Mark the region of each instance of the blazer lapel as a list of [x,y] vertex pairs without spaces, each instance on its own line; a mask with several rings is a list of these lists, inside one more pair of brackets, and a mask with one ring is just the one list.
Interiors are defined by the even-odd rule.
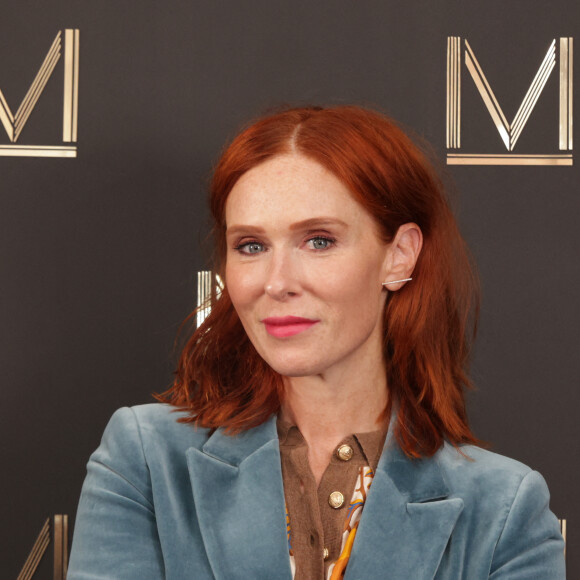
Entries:
[[459,498],[447,498],[449,490],[435,458],[410,460],[397,445],[390,428],[383,454],[368,495],[347,569],[345,579],[373,578],[380,572],[381,577],[392,578],[412,578],[416,580],[427,580],[435,577],[444,551],[457,520],[463,508],[463,500]]
[[206,552],[215,578],[221,580],[233,580],[238,579],[291,580],[291,574],[286,533],[285,506],[276,424],[274,417],[266,423],[235,436],[226,435],[220,428],[211,436],[201,450],[192,447],[186,452],[189,471],[199,524]]

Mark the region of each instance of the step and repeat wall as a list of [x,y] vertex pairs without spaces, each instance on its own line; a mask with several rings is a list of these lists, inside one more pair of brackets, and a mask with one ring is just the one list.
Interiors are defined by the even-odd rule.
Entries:
[[330,0],[152,1],[101,2],[50,0],[43,2],[9,2],[0,24],[0,350],[1,578],[64,578],[77,501],[88,457],[97,445],[109,416],[120,406],[148,402],[171,383],[175,360],[174,340],[181,321],[196,306],[198,272],[211,269],[206,182],[222,146],[246,120],[283,104],[363,104],[386,111],[420,138],[430,142],[449,183],[460,224],[480,269],[483,297],[480,330],[473,363],[474,392],[469,395],[469,413],[476,434],[498,452],[517,458],[543,473],[550,487],[553,511],[567,522],[567,560],[570,578],[580,577],[579,508],[575,496],[579,472],[580,280],[580,182],[574,142],[574,38],[580,38],[580,4],[566,1],[411,2]]

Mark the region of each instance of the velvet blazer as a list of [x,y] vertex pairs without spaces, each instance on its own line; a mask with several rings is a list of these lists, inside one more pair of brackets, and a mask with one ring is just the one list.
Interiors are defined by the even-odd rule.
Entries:
[[[175,422],[180,415],[166,405],[153,404],[117,410],[106,429],[100,446],[91,456],[78,510],[68,574],[68,580],[124,579],[219,580],[291,580],[285,517],[285,503],[275,416],[260,426],[233,437],[219,429],[214,432]],[[391,427],[363,512],[345,578],[351,580],[384,578],[389,580],[466,579],[565,579],[563,542],[556,517],[549,511],[549,493],[542,476],[520,463],[470,445],[462,447],[462,453],[447,444],[429,459],[409,460],[395,442]]]

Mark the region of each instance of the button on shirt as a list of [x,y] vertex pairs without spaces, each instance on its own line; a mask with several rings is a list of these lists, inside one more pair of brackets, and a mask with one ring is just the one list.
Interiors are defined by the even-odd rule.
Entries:
[[366,466],[376,469],[384,443],[387,431],[379,430],[368,433],[357,433],[346,438],[337,446],[317,488],[308,460],[308,445],[296,426],[278,419],[277,425],[279,438],[285,498],[290,521],[291,537],[291,547],[296,566],[295,580],[323,580],[329,567],[340,555],[344,522],[360,468]]

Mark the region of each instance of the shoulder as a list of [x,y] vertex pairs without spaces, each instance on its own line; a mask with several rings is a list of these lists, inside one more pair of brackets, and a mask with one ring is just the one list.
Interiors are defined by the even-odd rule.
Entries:
[[545,481],[539,473],[520,462],[474,446],[464,446],[458,449],[446,444],[433,458],[438,464],[449,491],[449,498],[460,498],[463,503],[463,510],[456,529],[470,545],[470,553],[477,553],[478,545],[492,548],[493,553],[490,571],[492,577],[503,578],[521,577],[564,578],[563,541],[560,534],[558,520],[549,508],[550,495]]
[[464,480],[473,483],[478,480],[489,481],[496,481],[502,484],[512,482],[517,485],[525,477],[532,472],[531,468],[518,461],[473,445],[465,445],[457,448],[446,443],[434,456],[443,472],[451,477],[451,480],[460,485]]
[[208,430],[189,423],[178,422],[185,414],[168,405],[160,404],[148,404],[119,409],[113,414],[106,427],[99,447],[93,454],[91,459],[108,465],[121,464],[126,467],[144,468],[155,458],[163,463],[169,462],[178,457],[182,457],[187,450],[192,447],[200,449],[208,439]]
[[472,535],[482,541],[489,537],[494,547],[490,572],[492,577],[502,578],[524,577],[565,578],[563,553],[564,543],[560,533],[558,520],[549,507],[550,495],[546,482],[538,472],[515,460],[472,446],[461,447],[462,454],[450,446],[440,450],[437,458],[452,494],[462,497],[464,502],[463,523],[466,529],[478,531]]
[[105,430],[105,435],[110,436],[127,435],[135,437],[145,441],[151,438],[170,441],[173,445],[186,447],[201,446],[208,439],[208,429],[200,428],[191,423],[184,423],[178,421],[186,417],[186,413],[180,411],[175,408],[165,404],[152,403],[130,407],[120,408],[113,414]]
[[[520,462],[474,446],[465,446],[458,449],[447,446],[438,452],[436,457],[450,491],[450,497],[461,497],[464,503],[463,518],[467,526],[480,528],[479,537],[493,537],[495,545],[494,566],[503,567],[508,570],[515,565],[510,559],[518,559],[518,548],[523,552],[532,545],[539,555],[545,556],[544,565],[560,569],[563,543],[559,530],[558,520],[549,508],[550,496],[547,485],[541,474]],[[549,575],[541,577],[562,577]]]
[[[187,450],[193,447],[201,448],[207,439],[207,430],[177,421],[183,415],[166,405],[151,404],[117,410],[110,419],[99,446],[90,457],[77,514],[74,539],[68,578],[162,578],[168,565],[168,554],[179,553],[172,563],[172,569],[189,566],[196,557],[201,562],[203,558],[199,548],[202,544],[194,531],[184,532],[176,540],[175,530],[187,530],[190,522],[195,522],[195,506],[193,505],[186,460]],[[162,538],[170,538],[164,548]],[[187,550],[182,547],[188,541]]]
[[485,525],[488,529],[494,526],[499,534],[504,527],[515,524],[518,528],[525,520],[531,521],[538,517],[537,523],[541,520],[547,526],[556,531],[558,527],[557,519],[549,510],[550,494],[546,483],[541,474],[520,462],[474,446],[464,446],[458,449],[446,445],[434,457],[438,464],[449,491],[449,497],[457,497],[462,499],[464,504],[463,517],[475,525]]
[[483,506],[483,498],[488,505],[493,504],[507,513],[518,496],[547,505],[549,494],[545,481],[540,474],[521,462],[475,446],[468,445],[457,448],[446,444],[434,457],[452,494],[467,500],[467,508],[472,497],[474,505]]

